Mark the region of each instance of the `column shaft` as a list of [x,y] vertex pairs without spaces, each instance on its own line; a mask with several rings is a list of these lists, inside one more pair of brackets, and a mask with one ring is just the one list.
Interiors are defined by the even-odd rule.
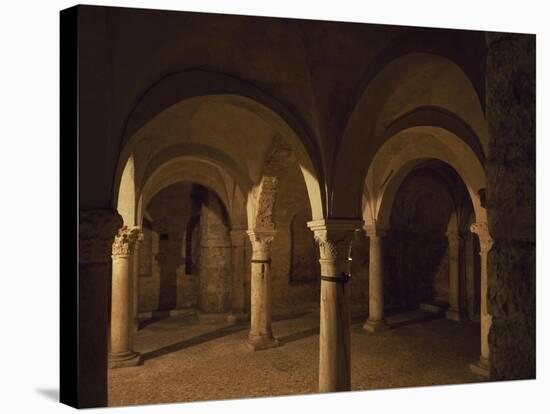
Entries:
[[[351,391],[351,362],[350,339],[350,326],[349,289],[342,283],[321,280],[320,328],[320,350],[319,373],[319,392]],[[329,277],[329,275],[322,273],[322,276]]]
[[367,226],[366,229],[369,240],[369,318],[363,326],[365,330],[372,333],[388,329],[384,316],[384,299],[383,276],[383,256],[382,245],[385,232],[372,226]]
[[132,270],[132,284],[133,296],[132,300],[133,306],[132,316],[133,320],[133,330],[131,333],[132,337],[139,329],[139,281],[140,261],[141,247],[142,241],[144,237],[143,233],[139,230],[135,244],[133,257]]
[[350,288],[347,284],[350,270],[350,246],[354,236],[354,231],[361,226],[361,222],[354,220],[320,220],[308,222],[308,227],[313,231],[320,248],[321,282],[320,313],[319,383],[319,392],[349,391],[351,387],[350,315],[349,299],[350,295]]
[[492,318],[488,311],[487,302],[488,281],[487,266],[487,258],[488,252],[485,251],[480,252],[481,260],[481,296],[480,311],[481,333],[481,359],[488,364],[489,360],[489,349],[488,336],[492,321]]
[[488,272],[487,260],[488,254],[493,245],[493,241],[488,231],[487,223],[473,223],[470,230],[479,236],[480,246],[481,278],[480,320],[481,324],[480,331],[481,329],[481,353],[479,361],[477,363],[470,365],[472,371],[489,378],[490,362],[490,352],[488,339],[489,331],[491,326],[492,318],[488,311],[487,302]]
[[249,231],[248,234],[252,243],[253,252],[251,263],[251,315],[250,330],[248,338],[248,344],[249,348],[256,351],[271,348],[278,345],[278,341],[273,337],[271,325],[271,277],[270,273],[271,263],[271,243],[275,235],[275,231]]
[[134,310],[133,273],[133,254],[138,233],[136,229],[131,229],[123,227],[115,238],[113,246],[112,281],[111,322],[111,347],[109,357],[109,368],[115,368],[139,365],[140,357],[139,353],[133,351],[133,341],[134,321],[133,314]]
[[451,320],[458,321],[462,321],[462,312],[460,308],[460,275],[459,266],[460,244],[461,240],[459,236],[456,232],[448,232],[447,235],[448,240],[449,268],[449,308],[446,313],[446,317]]
[[113,257],[113,263],[112,272],[113,276],[112,285],[112,300],[111,304],[112,308],[111,331],[111,354],[115,355],[120,354],[126,354],[130,348],[130,337],[129,333],[131,317],[130,307],[128,305],[130,302],[131,288],[131,278],[130,274],[131,264],[131,258],[128,256],[118,255]]

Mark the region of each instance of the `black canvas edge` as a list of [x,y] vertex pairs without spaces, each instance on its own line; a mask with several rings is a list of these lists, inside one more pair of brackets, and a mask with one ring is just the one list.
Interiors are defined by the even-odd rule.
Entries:
[[60,159],[60,292],[60,394],[60,402],[78,408],[78,233],[78,189],[77,185],[78,167],[78,42],[77,34],[78,26],[78,8],[76,6],[60,11]]

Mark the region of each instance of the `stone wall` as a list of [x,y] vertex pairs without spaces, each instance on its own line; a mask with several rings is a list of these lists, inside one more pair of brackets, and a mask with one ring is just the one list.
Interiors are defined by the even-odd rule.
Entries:
[[494,243],[488,257],[488,309],[493,318],[489,336],[490,358],[490,374],[492,379],[511,379],[534,378],[536,374],[535,311],[535,138],[535,36],[503,33],[487,33],[486,115],[489,127],[490,139],[487,166],[487,204],[489,227]]
[[199,288],[197,275],[185,274],[185,236],[188,222],[200,211],[201,194],[197,194],[197,187],[190,183],[180,183],[168,187],[157,194],[147,206],[147,210],[152,219],[152,224],[143,227],[144,239],[140,253],[139,300],[139,312],[164,311],[197,306]]
[[199,287],[199,298],[198,305],[200,310],[210,313],[219,313],[230,310],[230,295],[232,270],[231,263],[231,242],[229,234],[227,215],[221,202],[213,193],[209,192],[201,209],[200,218],[200,229],[201,233],[200,244],[200,254],[198,271]]
[[413,308],[423,303],[448,302],[449,288],[448,243],[446,233],[454,208],[454,204],[449,189],[432,170],[419,169],[414,171],[404,180],[397,193],[392,210],[390,222],[391,227],[385,242],[386,281],[385,286],[386,304],[388,308]]
[[364,316],[368,313],[369,295],[369,243],[368,238],[363,230],[358,230],[355,233],[352,245],[351,279],[348,283],[351,293],[350,300],[350,304],[352,316]]
[[320,266],[318,260],[318,247],[314,240],[313,234],[306,225],[307,221],[311,220],[311,210],[303,176],[296,162],[291,159],[279,178],[279,186],[274,206],[274,219],[277,232],[272,245],[272,284],[273,294],[272,299],[274,315],[288,315],[310,308],[318,308],[320,291]]

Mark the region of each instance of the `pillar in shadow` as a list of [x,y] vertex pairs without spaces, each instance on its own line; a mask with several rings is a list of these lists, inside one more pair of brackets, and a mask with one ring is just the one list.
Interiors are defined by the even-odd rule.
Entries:
[[78,378],[77,391],[79,408],[99,407],[107,405],[107,366],[108,344],[108,297],[111,267],[111,252],[113,241],[117,231],[122,225],[122,218],[118,213],[105,209],[79,211],[79,250],[78,259],[79,263],[78,286],[78,308],[78,343],[77,366]]

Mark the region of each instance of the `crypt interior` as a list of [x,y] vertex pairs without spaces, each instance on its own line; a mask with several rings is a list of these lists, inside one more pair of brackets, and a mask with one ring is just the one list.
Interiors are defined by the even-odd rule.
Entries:
[[[79,201],[78,406],[89,407],[270,396],[535,378],[535,37],[531,35],[88,6],[78,6],[62,13],[62,33],[78,35],[78,169]],[[77,27],[63,29],[63,15],[76,17]]]

